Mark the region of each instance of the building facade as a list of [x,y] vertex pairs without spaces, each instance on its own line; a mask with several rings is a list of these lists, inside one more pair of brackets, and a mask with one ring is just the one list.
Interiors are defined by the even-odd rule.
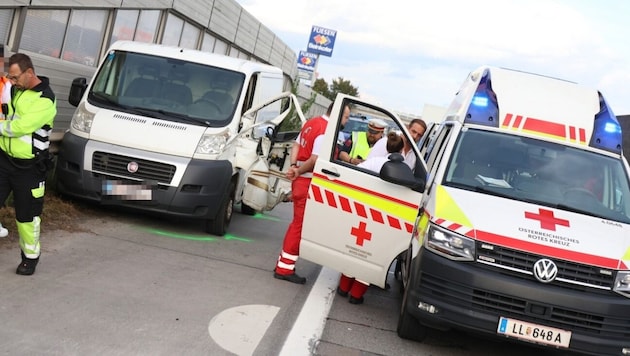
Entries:
[[[285,76],[285,89],[290,90],[297,73],[297,54],[267,28],[233,0],[0,0],[0,43],[4,44],[5,62],[12,53],[21,52],[31,55],[38,74],[49,77],[58,102],[58,115],[56,121],[56,130],[68,129],[74,108],[66,101],[72,80],[77,77],[91,77],[109,45],[118,40],[129,40],[170,45],[201,50],[273,65],[282,69]],[[316,115],[324,112],[329,100],[319,95],[307,115]],[[311,90],[301,85],[298,92],[303,101],[310,97]]]

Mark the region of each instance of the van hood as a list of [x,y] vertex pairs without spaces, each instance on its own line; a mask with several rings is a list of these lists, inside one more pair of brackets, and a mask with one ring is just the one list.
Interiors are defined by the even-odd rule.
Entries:
[[436,193],[436,205],[432,220],[440,226],[483,242],[564,260],[611,269],[628,269],[630,265],[630,225],[614,221],[553,208],[449,187],[438,186]]
[[90,139],[109,143],[117,145],[126,146],[148,151],[186,157],[192,157],[202,136],[208,128],[204,126],[192,125],[179,122],[169,121],[104,109],[98,109],[95,115],[90,132]]

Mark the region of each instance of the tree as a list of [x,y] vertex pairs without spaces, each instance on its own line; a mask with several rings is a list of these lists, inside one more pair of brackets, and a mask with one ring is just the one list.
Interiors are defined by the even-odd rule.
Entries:
[[316,79],[311,88],[314,91],[322,95],[327,98],[331,98],[330,94],[329,86],[327,82],[323,79],[321,78],[317,78],[319,79]]
[[330,86],[330,100],[334,100],[338,93],[346,94],[357,97],[359,96],[358,88],[353,86],[349,80],[345,80],[341,77],[337,77],[339,78],[333,80],[332,84]]

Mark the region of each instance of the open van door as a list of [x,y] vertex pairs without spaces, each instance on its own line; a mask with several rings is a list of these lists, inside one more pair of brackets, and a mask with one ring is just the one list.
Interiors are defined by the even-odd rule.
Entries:
[[341,126],[341,115],[346,104],[350,106],[352,114],[363,114],[394,122],[398,127],[393,127],[413,143],[405,124],[393,113],[355,97],[339,94],[336,98],[313,174],[305,211],[300,249],[300,257],[384,288],[390,266],[399,254],[407,250],[420,205],[426,179],[426,165],[422,160],[416,144],[412,144],[412,153],[417,158],[413,169],[403,162],[401,156],[389,160],[378,173],[337,160],[337,141]]
[[241,193],[242,212],[251,214],[257,212],[271,210],[279,203],[285,200],[291,191],[291,182],[284,176],[290,165],[290,156],[292,147],[305,120],[298,101],[297,97],[289,92],[285,92],[280,95],[250,109],[243,116],[241,122],[242,129],[236,139],[236,167],[244,172],[241,177],[242,187]]

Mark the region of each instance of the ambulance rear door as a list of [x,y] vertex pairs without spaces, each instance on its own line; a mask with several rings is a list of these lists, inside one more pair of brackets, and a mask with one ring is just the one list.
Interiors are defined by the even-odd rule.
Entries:
[[350,104],[352,114],[361,114],[395,123],[394,128],[411,140],[410,136],[403,122],[393,113],[357,98],[340,94],[336,99],[321,149],[315,167],[306,205],[300,250],[300,257],[384,288],[390,266],[397,256],[408,249],[415,220],[419,210],[426,173],[426,166],[421,159],[416,144],[412,145],[416,163],[413,173],[411,168],[403,162],[385,163],[402,175],[386,178],[399,183],[392,183],[381,178],[378,173],[336,160],[336,150],[338,142],[342,109],[346,104]]

